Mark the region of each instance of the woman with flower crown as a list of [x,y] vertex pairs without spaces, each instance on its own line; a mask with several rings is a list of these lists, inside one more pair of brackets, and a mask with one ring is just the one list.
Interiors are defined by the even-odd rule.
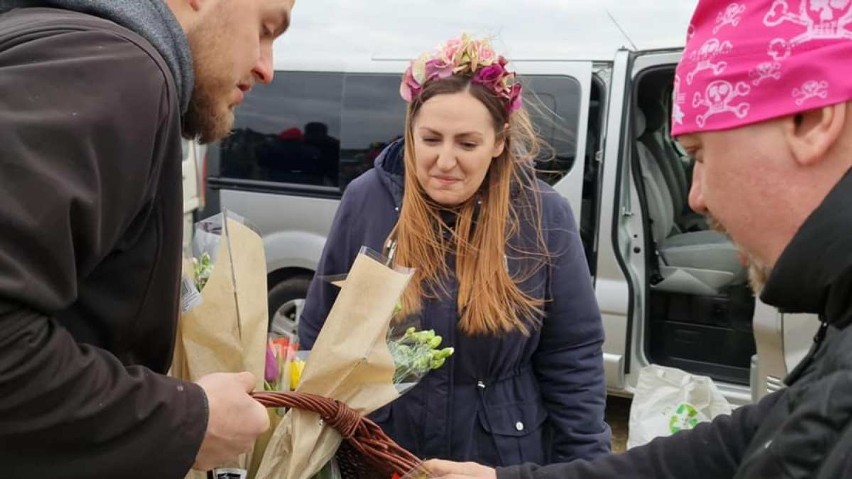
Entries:
[[391,437],[422,458],[439,457],[498,466],[531,462],[541,464],[591,458],[610,452],[610,430],[604,421],[605,385],[602,356],[603,329],[576,223],[567,201],[535,176],[533,165],[540,146],[522,102],[522,88],[506,59],[496,54],[488,42],[463,36],[412,62],[402,79],[401,95],[408,104],[404,138],[386,147],[371,169],[346,188],[305,305],[299,328],[301,344],[310,349],[338,293],[323,277],[347,272],[362,246],[385,251],[394,264],[417,269],[402,301],[402,315],[419,314],[422,329],[434,329],[455,352],[444,367],[429,373],[414,389],[372,416]]

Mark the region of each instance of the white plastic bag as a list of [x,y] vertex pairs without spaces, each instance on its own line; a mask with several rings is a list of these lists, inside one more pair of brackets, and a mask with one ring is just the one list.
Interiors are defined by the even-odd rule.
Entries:
[[652,365],[640,370],[638,382],[631,405],[627,449],[642,445],[659,436],[668,436],[681,430],[692,429],[699,423],[709,421],[721,414],[730,414],[733,409],[709,377],[690,374],[679,369]]

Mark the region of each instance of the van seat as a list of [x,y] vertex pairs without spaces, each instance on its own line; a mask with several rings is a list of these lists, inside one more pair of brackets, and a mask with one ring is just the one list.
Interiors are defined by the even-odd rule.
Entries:
[[668,127],[668,120],[670,116],[664,102],[654,97],[640,103],[640,109],[644,115],[646,124],[645,131],[639,138],[648,148],[653,156],[658,161],[671,197],[673,205],[675,225],[682,231],[708,230],[706,219],[701,215],[691,210],[688,205],[689,183],[684,162],[671,143]]
[[743,283],[746,278],[746,270],[740,262],[737,249],[726,235],[715,231],[699,231],[682,233],[675,223],[678,214],[662,165],[664,160],[656,157],[646,143],[648,131],[645,114],[637,109],[635,120],[636,147],[647,203],[652,235],[658,252],[661,280],[652,285],[653,289],[690,294],[716,295],[729,286]]

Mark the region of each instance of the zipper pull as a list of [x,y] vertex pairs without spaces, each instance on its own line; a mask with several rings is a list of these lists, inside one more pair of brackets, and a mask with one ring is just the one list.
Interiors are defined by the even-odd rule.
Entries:
[[477,387],[482,390],[486,389],[486,386],[484,382],[480,380],[480,381],[477,382]]

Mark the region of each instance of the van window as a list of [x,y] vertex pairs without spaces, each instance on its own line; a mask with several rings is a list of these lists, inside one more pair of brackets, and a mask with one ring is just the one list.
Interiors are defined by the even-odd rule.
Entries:
[[340,114],[342,91],[342,78],[340,74],[322,73],[286,72],[276,76],[272,84],[254,89],[237,111],[233,133],[220,144],[220,175],[227,178],[324,186],[336,186],[338,182],[337,165],[339,156]]
[[[258,182],[258,188],[268,191],[276,185],[297,195],[300,187],[310,186],[313,195],[319,187],[335,197],[355,178],[372,167],[375,158],[389,143],[403,136],[406,105],[399,97],[399,74],[382,74],[299,72],[281,72],[271,85],[254,89],[237,110],[234,132],[219,144],[220,179],[244,180],[239,188],[251,189],[252,180]],[[528,104],[535,129],[552,149],[544,148],[541,159],[553,157],[552,161],[539,161],[540,177],[553,184],[570,171],[577,154],[574,133],[578,125],[581,92],[579,82],[568,76],[531,76],[521,79],[527,85]]]
[[349,182],[372,167],[377,156],[388,144],[403,136],[405,121],[406,105],[399,95],[399,75],[381,74],[347,74],[345,79],[342,115],[342,126],[340,160],[340,186],[342,191]]
[[566,76],[527,76],[520,79],[526,88],[525,95],[526,105],[536,131],[544,142],[543,149],[537,162],[538,176],[552,185],[569,172],[573,166],[577,155],[576,133],[579,123],[581,99],[581,85],[576,79]]

